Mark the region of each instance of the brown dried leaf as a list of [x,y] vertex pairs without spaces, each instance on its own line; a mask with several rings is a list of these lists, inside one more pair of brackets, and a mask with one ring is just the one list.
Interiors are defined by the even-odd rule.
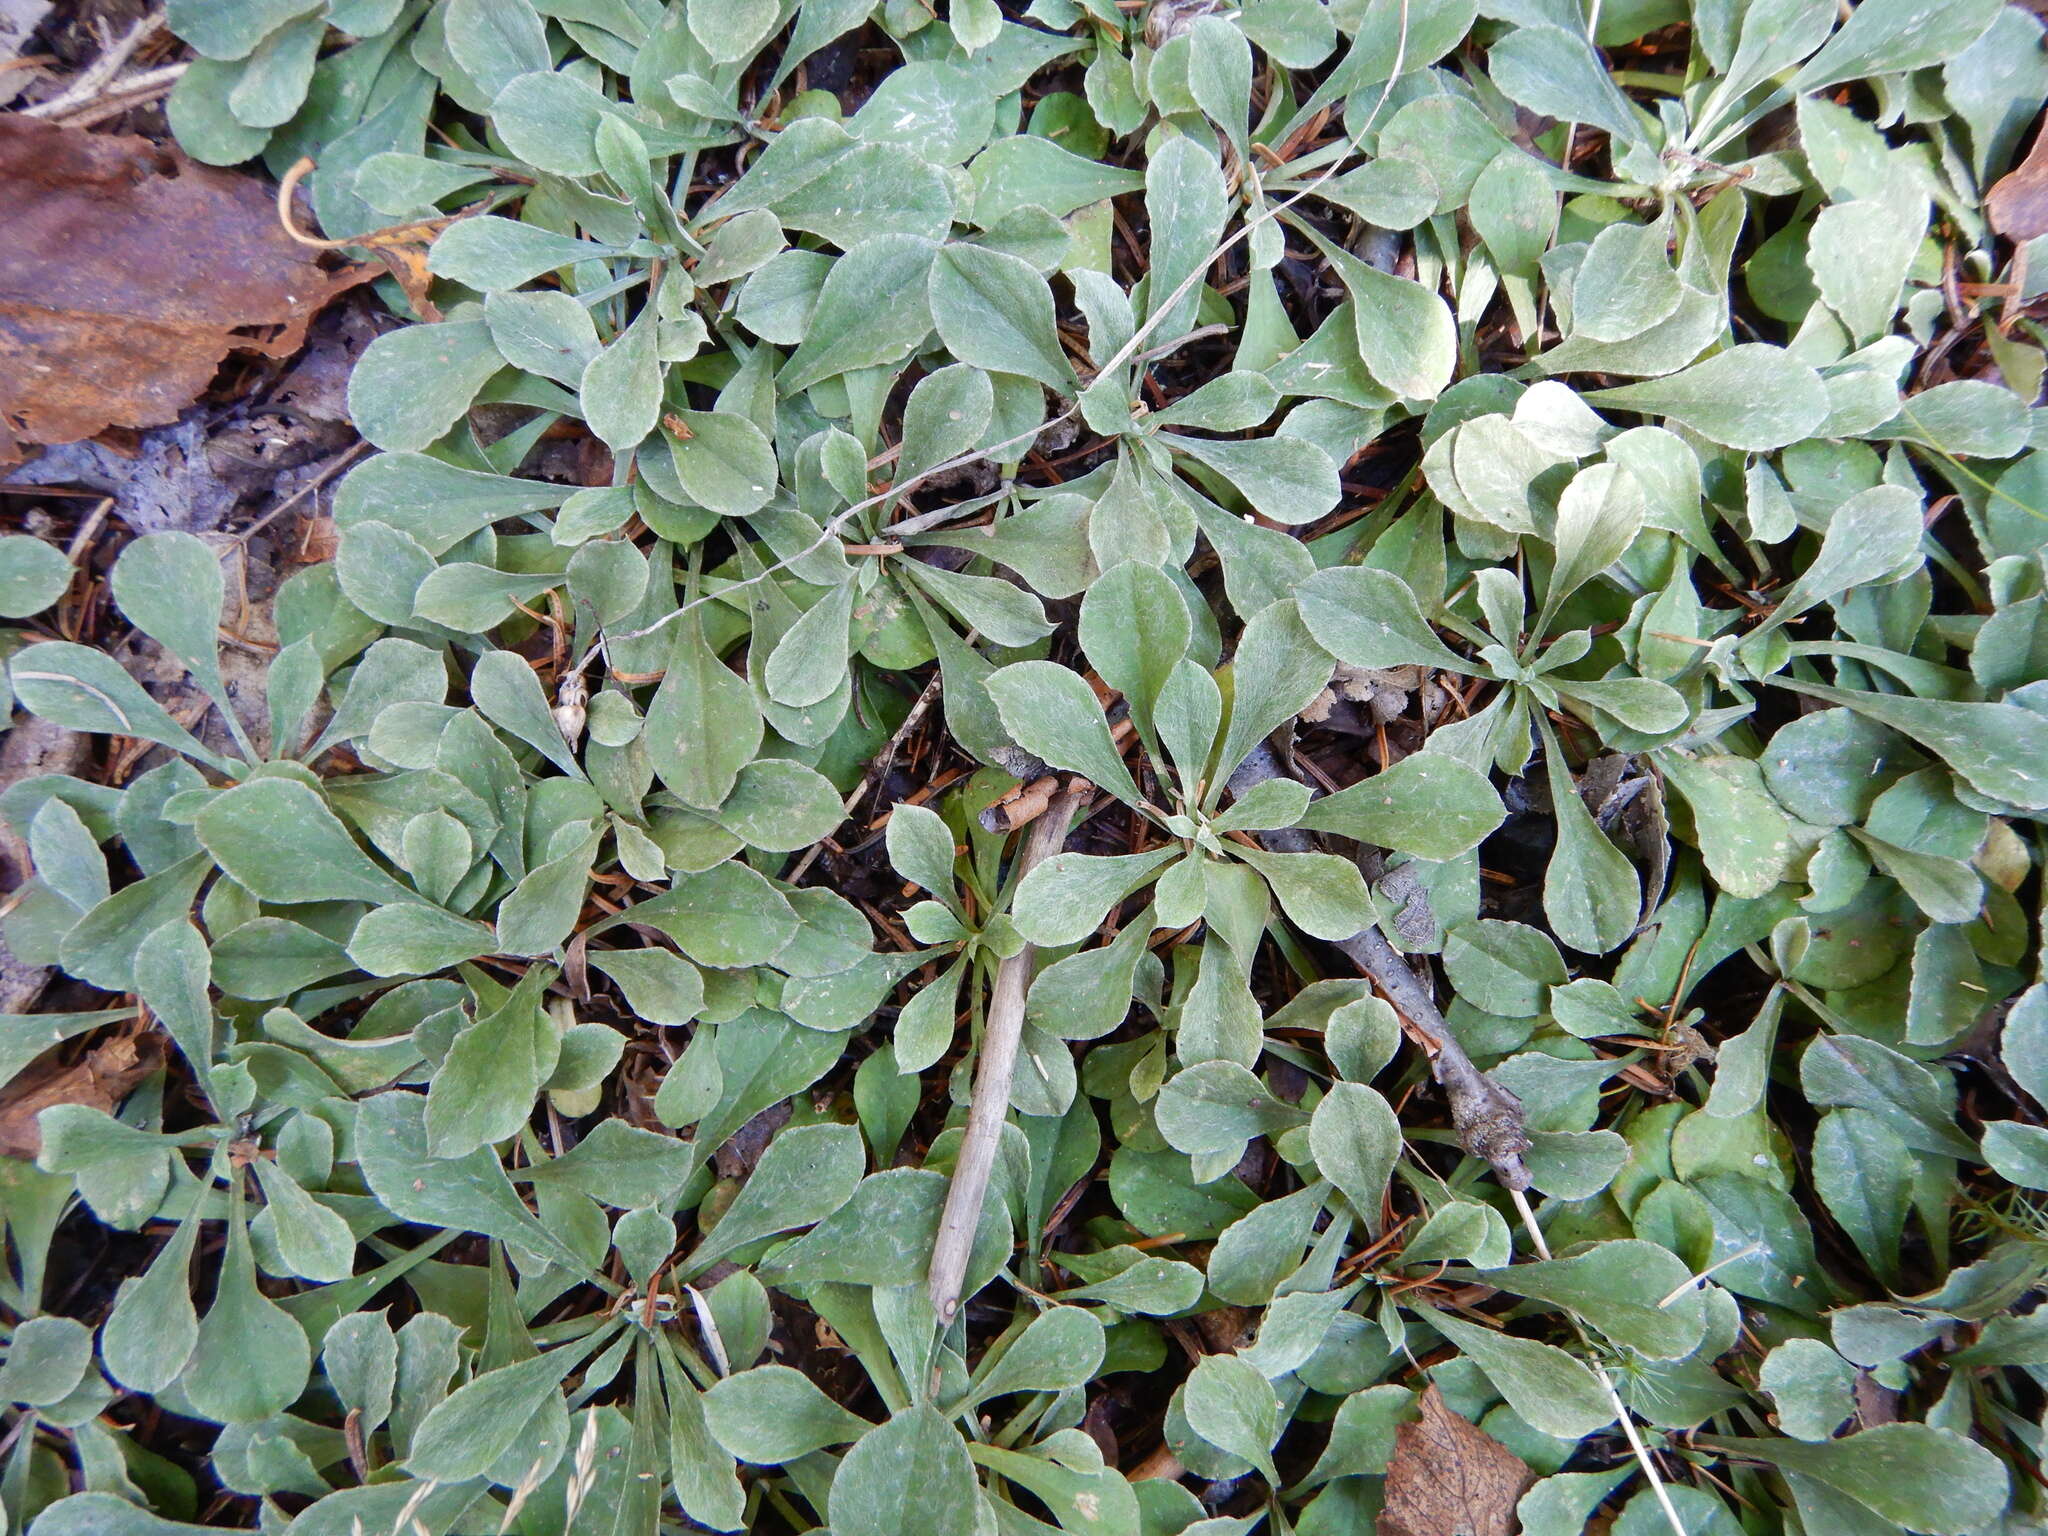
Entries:
[[1399,1426],[1385,1484],[1385,1502],[1376,1526],[1378,1536],[1513,1536],[1518,1527],[1515,1505],[1535,1479],[1529,1468],[1502,1444],[1447,1407],[1434,1383],[1421,1395],[1421,1422]]
[[2048,126],[2037,127],[2033,145],[2025,160],[1994,183],[1985,198],[1985,211],[1993,228],[2016,244],[2048,233]]
[[248,177],[196,164],[175,149],[132,136],[100,135],[27,118],[0,117],[0,271],[0,465],[20,458],[17,442],[62,443],[86,438],[111,425],[142,427],[169,423],[208,386],[223,356],[237,348],[283,357],[298,349],[311,318],[336,295],[378,274],[375,266],[326,270],[320,253],[299,246],[283,232],[264,187]]
[[154,1036],[118,1035],[102,1042],[69,1066],[53,1055],[40,1058],[0,1089],[0,1154],[32,1160],[40,1150],[39,1112],[56,1104],[83,1104],[112,1114],[138,1082],[161,1066],[161,1048]]

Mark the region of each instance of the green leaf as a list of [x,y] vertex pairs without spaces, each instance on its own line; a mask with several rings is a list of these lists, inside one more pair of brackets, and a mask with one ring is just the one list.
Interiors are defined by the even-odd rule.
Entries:
[[821,1125],[789,1129],[773,1141],[730,1206],[678,1273],[688,1279],[722,1258],[761,1238],[824,1220],[846,1205],[860,1183],[864,1157],[859,1129],[853,1126]]
[[1667,253],[1669,233],[1663,223],[1639,224],[1626,220],[1607,225],[1592,240],[1573,283],[1572,334],[1603,342],[1619,342],[1638,335],[1670,317],[1678,308],[1683,292],[1680,278]]
[[572,748],[564,738],[534,672],[522,657],[509,650],[491,650],[478,660],[470,675],[471,700],[484,716],[519,741],[531,747],[572,778],[581,779],[585,776]]
[[1816,1036],[1800,1059],[1800,1085],[1810,1101],[1819,1106],[1843,1106],[1867,1110],[1885,1123],[1910,1147],[1926,1153],[1968,1159],[1974,1154],[1969,1140],[1955,1127],[1951,1088],[1945,1074],[1938,1078],[1930,1069],[1873,1040],[1851,1035]]
[[550,272],[611,254],[611,248],[591,241],[581,240],[534,225],[494,215],[484,215],[454,222],[439,234],[428,254],[428,272],[488,294],[514,290]]
[[1695,836],[1708,869],[1724,890],[1737,897],[1762,897],[1789,873],[1793,852],[1790,824],[1766,790],[1758,764],[1752,759],[1717,753],[1696,756],[1671,748],[1656,756],[1671,785],[1683,796],[1693,813]]
[[520,74],[551,69],[553,64],[541,16],[527,0],[449,0],[443,24],[449,56],[486,96],[494,96]]
[[498,938],[492,928],[433,906],[411,900],[373,908],[359,920],[346,946],[349,959],[359,968],[379,977],[430,974],[499,950]]
[[819,382],[853,370],[899,363],[916,350],[930,333],[934,319],[926,285],[939,248],[932,241],[913,235],[882,233],[860,241],[831,264],[798,347],[778,374],[778,387],[787,394],[802,391]]
[[362,1101],[357,1117],[358,1161],[371,1192],[396,1218],[501,1238],[580,1273],[582,1265],[571,1250],[536,1219],[516,1193],[495,1153],[483,1148],[456,1159],[433,1158],[427,1147],[424,1095],[406,1092],[386,1092]]
[[74,567],[61,551],[37,537],[21,534],[0,535],[0,618],[15,619],[33,616],[55,603],[69,587]]
[[700,621],[693,613],[676,626],[664,677],[648,706],[641,739],[655,773],[687,806],[713,811],[731,794],[741,771],[758,752],[765,726],[749,686],[717,657],[704,637]]
[[1613,1422],[1616,1413],[1593,1370],[1564,1350],[1536,1341],[1498,1332],[1440,1311],[1429,1311],[1426,1321],[1471,1358],[1523,1419],[1542,1433],[1573,1442]]
[[1381,1200],[1402,1146],[1400,1124],[1382,1095],[1361,1083],[1338,1082],[1315,1108],[1309,1130],[1310,1147],[1321,1175],[1335,1184],[1370,1231],[1379,1229]]
[[1819,375],[1783,349],[1759,343],[1741,344],[1662,378],[1587,392],[1583,398],[1592,405],[1660,416],[1676,422],[1723,446],[1754,451],[1776,449],[1812,435],[1829,416],[1828,396]]
[[942,340],[957,359],[987,370],[1024,375],[1066,395],[1077,390],[1072,371],[1058,342],[1051,293],[1043,277],[1021,258],[976,246],[949,243],[939,251],[931,266],[927,289],[931,318]]
[[898,1410],[887,1423],[868,1431],[845,1455],[830,1486],[828,1513],[834,1536],[953,1536],[974,1526],[979,1493],[974,1468],[958,1432],[928,1403],[920,1402]]
[[506,365],[483,319],[405,327],[377,337],[359,360],[347,384],[349,412],[359,431],[375,446],[392,452],[424,449],[440,438],[464,417],[485,382]]
[[79,1388],[92,1364],[92,1335],[85,1326],[73,1319],[56,1316],[37,1316],[24,1319],[15,1325],[4,1364],[0,1364],[0,1401],[43,1408],[59,1403]]
[[1581,1253],[1562,1259],[1542,1260],[1486,1271],[1488,1282],[1514,1294],[1554,1303],[1571,1312],[1617,1343],[1652,1359],[1675,1360],[1691,1354],[1702,1342],[1706,1325],[1705,1308],[1687,1265],[1668,1249],[1649,1242],[1625,1239],[1601,1242]]
[[2013,704],[1957,702],[1888,695],[1827,687],[1780,676],[1773,682],[1828,703],[1843,705],[1910,738],[1936,754],[1979,792],[2030,810],[2048,809],[2048,773],[2041,765],[2048,762],[2048,718]]
[[1385,770],[1343,790],[1313,801],[1298,823],[1303,829],[1333,833],[1372,846],[1396,849],[1425,859],[1448,860],[1474,848],[1504,821],[1506,812],[1485,774],[1444,753],[1426,751],[1405,757]]
[[776,1465],[797,1460],[817,1450],[857,1440],[874,1426],[834,1402],[805,1375],[786,1366],[768,1364],[716,1381],[704,1395],[704,1411],[711,1433],[725,1450],[738,1459],[760,1465]]
[[1939,64],[1970,47],[1996,21],[2002,8],[1995,0],[1876,0],[1853,11],[1844,26],[1794,75],[1789,88],[1799,94],[1818,92],[1846,81],[1879,74],[1893,74]]
[[218,1423],[239,1424],[261,1420],[283,1411],[304,1391],[311,1370],[311,1347],[299,1322],[258,1290],[244,1213],[239,1177],[231,1185],[226,1249],[212,1303],[200,1322],[191,1355],[180,1379],[186,1400],[198,1415]]
[[284,903],[349,900],[383,903],[412,901],[412,892],[376,866],[358,846],[316,790],[295,778],[265,777],[234,786],[213,797],[192,823],[202,844],[224,871],[261,900]]
[[782,852],[804,848],[830,835],[846,816],[838,792],[830,781],[815,770],[788,759],[764,757],[743,767],[731,794],[712,815],[714,821],[753,847]]
[[1702,1436],[1698,1442],[1723,1454],[1754,1460],[1817,1480],[1885,1518],[1933,1536],[1962,1536],[1996,1519],[2006,1506],[2011,1481],[2004,1465],[1991,1452],[1952,1431],[1919,1422],[1880,1425],[1840,1439],[1805,1444],[1797,1440]]
[[1501,92],[1531,111],[1568,122],[1593,124],[1624,144],[1642,135],[1634,113],[1583,31],[1546,24],[1517,27],[1490,47],[1487,54],[1488,73]]
[[1028,873],[1015,891],[1010,912],[1019,929],[1030,942],[1050,947],[1077,942],[1097,926],[1112,906],[1147,882],[1160,867],[1180,854],[1179,848],[1171,845],[1135,855],[1104,856],[1062,852],[1043,861]]
[[1543,726],[1546,769],[1556,824],[1557,842],[1544,878],[1544,905],[1554,933],[1568,946],[1590,954],[1602,954],[1621,946],[1636,930],[1642,903],[1640,883],[1632,864],[1600,827],[1586,807],[1563,759],[1562,748],[1546,722]]
[[554,509],[571,496],[572,487],[463,469],[419,453],[383,454],[368,459],[345,478],[334,496],[333,517],[343,530],[364,522],[382,521],[415,539],[433,556],[442,554],[466,537],[504,518]]
[[1333,248],[1327,252],[1351,296],[1359,352],[1373,380],[1402,398],[1424,401],[1435,399],[1450,382],[1457,363],[1457,323],[1443,299],[1419,282],[1391,275]]
[[678,409],[663,420],[677,475],[686,494],[705,508],[730,516],[746,516],[762,510],[772,498],[779,478],[772,443],[759,427],[747,417],[723,411],[702,412]]
[[19,703],[34,714],[72,731],[133,736],[165,745],[226,772],[229,765],[169,715],[118,663],[102,652],[59,640],[22,648],[13,655],[8,664],[8,680]]
[[1260,611],[1245,625],[1230,667],[1230,713],[1217,760],[1218,779],[1226,779],[1263,738],[1305,708],[1327,684],[1332,671],[1331,658],[1315,643],[1293,602],[1283,600]]
[[196,1215],[183,1220],[140,1277],[122,1281],[113,1309],[100,1331],[100,1352],[112,1378],[136,1392],[158,1393],[171,1384],[183,1370],[198,1340],[199,1320],[192,1296],[190,1265],[201,1227]]
[[[1145,172],[1145,206],[1149,231],[1148,320],[1156,316],[1149,338],[1155,343],[1171,342],[1191,328],[1201,299],[1199,275],[1206,271],[1228,216],[1228,203],[1221,170],[1214,155],[1186,135],[1170,138],[1151,156]],[[1173,297],[1183,284],[1192,284],[1185,295]],[[976,170],[997,154],[993,149]]]
[[1335,942],[1351,939],[1373,924],[1375,913],[1360,872],[1353,861],[1326,852],[1273,853],[1240,846],[1235,856],[1258,871],[1267,881],[1290,920],[1312,936]]
[[560,1048],[560,1034],[541,1006],[541,991],[552,973],[547,966],[533,965],[503,1003],[478,1019],[455,1038],[427,1093],[424,1120],[428,1153],[435,1158],[453,1161],[514,1134],[527,1122],[540,1089],[554,1069]]
[[1272,1385],[1256,1368],[1237,1355],[1213,1354],[1200,1357],[1186,1384],[1182,1408],[1190,1429],[1214,1447],[1249,1463],[1277,1490],[1281,1481],[1270,1454],[1282,1427],[1278,1400]]
[[1192,1154],[1230,1151],[1241,1156],[1244,1145],[1259,1134],[1277,1135],[1302,1123],[1303,1114],[1280,1099],[1247,1069],[1231,1060],[1208,1060],[1188,1067],[1167,1080],[1155,1102],[1154,1113],[1161,1135],[1178,1150]]
[[1111,737],[1100,703],[1080,675],[1048,661],[1025,661],[998,669],[984,682],[1008,732],[1018,744],[1050,764],[1078,774],[1133,806],[1141,803],[1137,788]]
[[705,871],[675,876],[668,891],[626,909],[626,920],[651,926],[675,940],[682,952],[701,966],[720,968],[754,966],[776,959],[797,933],[801,922],[794,907],[768,880],[743,864],[727,860]]
[[612,1330],[600,1328],[578,1341],[483,1371],[448,1395],[427,1413],[414,1435],[405,1469],[416,1478],[444,1482],[463,1482],[482,1474],[503,1454],[518,1444],[527,1428],[559,1394],[561,1382],[608,1338]]
[[356,1242],[347,1223],[339,1214],[313,1199],[280,1164],[259,1158],[254,1165],[266,1202],[278,1251],[293,1274],[316,1283],[347,1280],[353,1274]]
[[158,1516],[124,1497],[107,1492],[86,1492],[58,1499],[44,1508],[29,1528],[39,1536],[194,1536],[213,1527],[180,1522]]
[[1156,440],[1218,474],[1233,487],[1260,513],[1284,524],[1295,525],[1315,520],[1335,508],[1340,492],[1336,464],[1322,448],[1303,438],[1206,439],[1161,432]]
[[610,344],[586,363],[579,384],[579,401],[589,429],[618,456],[639,445],[653,431],[662,403],[662,376],[657,352],[655,311],[651,304]]
[[1084,653],[1103,681],[1125,696],[1134,719],[1151,736],[1155,703],[1170,674],[1186,653],[1192,634],[1192,622],[1180,588],[1157,566],[1128,561],[1110,568],[1091,585],[1082,602],[1078,633]]
[[1105,1356],[1105,1327],[1095,1314],[1080,1307],[1054,1306],[1039,1313],[993,1360],[985,1359],[976,1372],[963,1406],[971,1409],[994,1398],[1015,1393],[1060,1391],[1084,1388],[1096,1375]]
[[295,18],[321,7],[313,0],[259,0],[223,10],[202,0],[169,0],[164,19],[172,31],[205,58],[227,60],[244,58],[271,32]]
[[1393,572],[1366,567],[1340,566],[1318,571],[1295,590],[1302,618],[1317,642],[1346,665],[1378,669],[1413,664],[1466,674],[1475,666],[1446,648],[1427,622],[1409,585]]

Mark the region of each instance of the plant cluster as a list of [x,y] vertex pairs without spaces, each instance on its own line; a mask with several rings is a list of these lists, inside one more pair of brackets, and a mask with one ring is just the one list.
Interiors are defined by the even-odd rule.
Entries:
[[[1984,212],[2048,91],[2041,23],[1994,0],[1514,0],[952,0],[391,0],[171,0],[171,26],[197,54],[169,105],[190,154],[303,176],[321,235],[390,260],[393,310],[349,386],[367,457],[333,496],[338,554],[283,584],[260,709],[223,678],[219,551],[181,532],[134,540],[106,580],[118,612],[218,709],[179,719],[111,656],[37,624],[73,572],[34,538],[0,542],[11,703],[64,727],[157,746],[133,777],[32,776],[0,796],[37,872],[4,919],[7,944],[108,1005],[1,1020],[5,1069],[142,1012],[171,1054],[115,1112],[63,1102],[41,1112],[38,1160],[4,1170],[6,1512],[38,1536],[157,1536],[228,1523],[302,1535],[824,1530],[839,1536],[1503,1531],[1853,1536],[2039,1530],[2048,1326],[2048,990],[2039,979],[2039,820],[2048,807],[2048,479],[2036,273]],[[955,1297],[927,1281],[984,1039],[1006,1028],[1017,1059]],[[66,1316],[43,1278],[76,1204],[141,1254],[100,1315]],[[1455,1466],[1506,1447],[1508,1473],[1458,1484]],[[1012,829],[1054,800],[1041,858]]]

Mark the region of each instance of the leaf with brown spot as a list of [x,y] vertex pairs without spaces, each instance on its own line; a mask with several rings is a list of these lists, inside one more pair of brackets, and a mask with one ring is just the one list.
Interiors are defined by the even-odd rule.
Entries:
[[1385,1482],[1385,1502],[1376,1526],[1378,1536],[1513,1536],[1517,1528],[1516,1506],[1521,1495],[1535,1480],[1529,1468],[1502,1444],[1447,1407],[1434,1383],[1421,1394],[1421,1421],[1400,1426]]
[[112,425],[144,427],[169,423],[206,388],[226,353],[239,348],[282,357],[298,349],[311,318],[338,294],[378,274],[375,266],[327,268],[320,253],[299,246],[284,233],[264,186],[247,176],[198,165],[178,151],[138,137],[97,134],[18,116],[0,118],[0,288],[0,465],[20,458],[18,443],[64,443],[89,437]]

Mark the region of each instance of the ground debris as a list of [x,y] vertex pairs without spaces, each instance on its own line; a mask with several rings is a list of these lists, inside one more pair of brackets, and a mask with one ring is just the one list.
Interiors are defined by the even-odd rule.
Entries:
[[1385,1503],[1377,1524],[1377,1536],[1512,1536],[1517,1527],[1516,1503],[1535,1478],[1527,1466],[1506,1447],[1448,1407],[1433,1383],[1421,1394],[1421,1421],[1400,1426],[1385,1483]]
[[19,461],[23,443],[72,443],[112,426],[147,427],[169,423],[207,387],[223,357],[236,348],[282,357],[298,349],[310,319],[334,297],[374,275],[378,268],[331,267],[284,235],[262,185],[246,177],[197,165],[177,150],[137,137],[93,134],[23,118],[0,119],[0,178],[10,189],[0,220],[0,464]]

